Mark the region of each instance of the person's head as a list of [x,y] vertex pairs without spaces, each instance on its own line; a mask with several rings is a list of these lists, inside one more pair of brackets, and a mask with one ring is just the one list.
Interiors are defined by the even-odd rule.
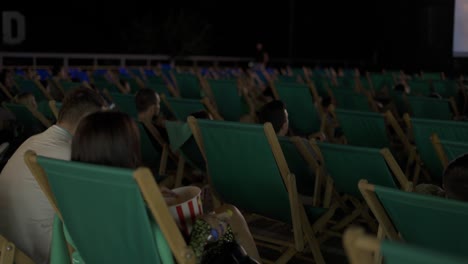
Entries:
[[160,98],[158,94],[153,90],[148,88],[144,88],[138,90],[135,96],[135,104],[139,115],[155,116],[159,115],[160,109]]
[[271,123],[277,135],[281,136],[285,136],[288,132],[289,128],[289,124],[288,113],[285,106],[283,102],[279,100],[275,100],[266,104],[260,109],[258,117],[259,117],[259,120],[262,124],[267,122]]
[[445,191],[447,198],[464,201],[468,201],[468,153],[457,158],[449,163],[443,174],[443,187]]
[[197,111],[199,112],[195,112],[191,114],[189,114],[197,119],[208,119],[212,120],[213,118],[210,113],[209,113],[206,111]]
[[105,111],[100,111],[88,115],[82,119],[76,130],[75,136],[73,137],[71,159],[75,161],[115,167],[128,168],[132,169],[136,168],[140,165],[141,157],[139,131],[134,121],[126,114],[121,112]]
[[88,88],[84,87],[80,87],[74,89],[67,93],[62,103],[58,116],[57,124],[67,130],[73,135],[78,124],[83,117],[93,112],[101,110],[104,106],[104,102],[102,98],[94,91]]
[[263,44],[261,42],[257,42],[256,47],[257,50],[260,51],[263,49]]
[[30,107],[34,109],[37,109],[37,103],[34,94],[29,92],[23,92],[19,94],[18,93],[16,100],[17,103]]

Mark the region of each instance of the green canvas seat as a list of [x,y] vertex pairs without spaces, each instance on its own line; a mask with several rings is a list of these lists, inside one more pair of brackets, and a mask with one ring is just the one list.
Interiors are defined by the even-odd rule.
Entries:
[[81,83],[66,81],[59,81],[59,84],[62,89],[63,93],[66,94],[73,89],[81,86]]
[[441,140],[441,143],[444,149],[447,156],[449,162],[464,154],[468,153],[468,143],[459,142],[455,142],[451,141]]
[[204,174],[206,174],[206,164],[202,154],[197,144],[187,123],[178,121],[166,121],[165,126],[168,134],[170,147],[174,153],[178,153],[180,154],[178,162],[177,167],[176,177],[174,187],[178,187],[182,185],[182,181],[185,174],[185,163],[189,164],[191,168],[196,169],[200,171]]
[[314,88],[315,88],[318,95],[323,98],[329,96],[328,90],[327,89],[328,85],[327,78],[323,77],[312,77],[310,78]]
[[430,249],[409,243],[387,240],[389,239],[380,240],[374,236],[366,235],[362,228],[353,227],[346,230],[346,231],[343,237],[343,242],[350,264],[371,264],[375,263],[375,257],[380,255],[387,264],[457,264],[468,263],[468,258],[444,252],[438,249]]
[[412,118],[410,122],[413,133],[415,144],[418,152],[423,162],[423,165],[428,171],[434,180],[441,182],[442,172],[442,167],[440,162],[438,159],[430,140],[432,134],[435,133],[441,138],[452,141],[464,142],[468,142],[468,123],[464,122],[433,120]]
[[205,111],[205,108],[202,102],[199,100],[180,98],[169,97],[161,96],[162,101],[171,113],[175,116],[177,120],[182,121],[186,121],[188,116],[189,116],[193,113],[201,111]]
[[379,148],[391,147],[387,134],[385,120],[383,115],[378,113],[363,112],[339,109],[335,109],[336,116],[346,138],[348,144],[356,146]]
[[372,111],[372,108],[370,104],[369,100],[367,96],[363,94],[359,94],[351,90],[337,89],[331,89],[334,98],[336,102],[336,107],[340,109],[360,111]]
[[[152,136],[146,131],[144,124],[140,122],[137,122],[138,127],[140,134],[140,142],[142,158],[143,165],[152,169],[155,173],[155,169],[159,169],[161,165],[162,151],[162,147],[157,144],[156,140],[152,140],[150,137]],[[156,175],[159,182],[164,175]]]
[[374,91],[379,91],[386,87],[390,90],[393,86],[394,85],[394,81],[392,75],[383,74],[375,73],[370,73],[369,76],[370,81]]
[[206,171],[205,162],[196,142],[189,127],[187,123],[183,122],[167,121],[165,123],[169,138],[170,145],[173,151],[178,151],[191,166],[202,171]]
[[[315,193],[315,171],[317,168],[312,166],[305,158],[301,153],[296,145],[291,138],[287,137],[278,137],[279,142],[283,153],[289,168],[291,171],[295,172],[297,188],[298,193],[306,196],[313,197]],[[309,143],[304,139],[296,138],[298,140],[304,140],[305,144],[304,145]]]
[[[194,263],[194,255],[185,243],[175,223],[149,170],[145,168],[134,170],[95,165],[47,158],[26,152],[25,157],[28,165],[56,210],[64,224],[63,234],[57,234],[56,239],[62,235],[75,250],[73,263],[101,263],[174,263],[172,251],[178,262]],[[61,225],[56,221],[54,232]],[[63,246],[54,244],[60,249],[67,248]]]
[[137,118],[138,117],[138,113],[135,104],[135,97],[134,95],[126,94],[114,93],[110,93],[111,96],[113,101],[119,110],[125,113],[126,113],[133,118]]
[[423,97],[412,96],[408,96],[407,99],[410,108],[410,112],[412,117],[429,119],[448,120],[452,120],[454,115],[452,109],[450,100],[446,99],[431,98]]
[[[121,92],[117,85],[110,82],[106,79],[103,77],[98,79],[97,80],[95,76],[94,84],[98,90],[103,91],[103,90],[107,90],[111,93],[121,93]],[[103,78],[105,79],[102,79]]]
[[407,82],[409,87],[410,87],[410,95],[428,96],[430,95],[432,91],[430,81],[426,80],[411,80]]
[[140,83],[135,78],[124,76],[120,76],[119,78],[129,83],[129,84],[131,91],[130,93],[132,94],[136,94],[136,93],[141,87],[140,88]]
[[15,81],[21,92],[29,92],[33,94],[37,102],[44,101],[52,100],[52,97],[47,92],[40,82],[36,80],[23,79],[19,79]]
[[275,83],[275,88],[279,96],[279,99],[285,103],[289,118],[289,126],[296,135],[308,136],[318,132],[324,132],[324,124],[319,112],[314,103],[314,99],[309,85],[305,84],[279,83]]
[[358,187],[359,180],[366,178],[369,182],[393,188],[409,189],[409,184],[406,178],[388,149],[371,148],[315,142],[323,158],[323,163],[327,172],[333,180],[336,189],[340,192],[356,197],[361,197]]
[[[54,115],[54,114],[51,109],[49,105],[50,102],[46,101],[42,101],[37,104],[37,109],[44,117],[50,120],[56,121],[54,120],[56,119]],[[56,105],[58,104],[60,103],[56,103]]]
[[[302,251],[303,246],[297,243],[303,241],[302,234],[306,235],[307,242],[311,246],[314,257],[317,263],[325,263],[312,230],[307,231],[310,226],[310,222],[320,221],[327,218],[324,214],[327,210],[320,207],[305,207],[299,204],[294,176],[290,171],[281,150],[278,140],[270,123],[263,125],[247,124],[224,121],[198,120],[190,116],[188,122],[205,157],[212,190],[221,201],[232,204],[243,210],[288,224],[293,226],[295,241],[295,249],[290,247],[282,253],[289,254],[288,258],[282,257],[285,263],[291,257],[295,251]],[[291,212],[291,208],[297,208],[298,212],[302,212],[299,216]],[[302,232],[295,223],[301,223]]]
[[435,150],[441,163],[443,168],[446,168],[450,162],[463,155],[468,153],[468,142],[460,142],[441,139],[439,137],[436,133],[431,136],[431,140]]
[[8,110],[13,113],[16,118],[16,120],[22,127],[24,132],[29,133],[33,133],[33,134],[41,132],[47,128],[52,125],[51,121],[44,117],[40,112],[36,111],[35,112],[29,109],[23,105],[3,102],[3,106]]
[[160,83],[148,82],[146,86],[147,86],[147,88],[151,89],[158,93],[158,94],[163,95],[163,94],[168,97],[172,96],[172,95],[167,86],[165,83]]
[[385,236],[392,240],[403,240],[408,243],[426,248],[432,250],[438,250],[450,254],[468,257],[467,249],[468,247],[468,231],[465,227],[468,217],[468,205],[464,202],[433,196],[415,193],[403,192],[398,190],[377,185],[371,185],[364,180],[359,183],[359,187],[367,203],[378,220],[381,225]]
[[217,80],[209,79],[208,83],[216,104],[216,108],[218,112],[223,118],[224,120],[231,121],[239,121],[241,117],[249,113],[249,109],[247,104],[243,96],[239,94],[239,90],[237,84],[237,79],[227,80]]
[[201,99],[202,89],[200,82],[197,76],[189,73],[177,73],[173,74],[179,91],[182,98],[193,99]]
[[444,98],[456,97],[459,89],[457,81],[453,80],[433,80],[432,82],[432,86],[437,93],[438,93]]

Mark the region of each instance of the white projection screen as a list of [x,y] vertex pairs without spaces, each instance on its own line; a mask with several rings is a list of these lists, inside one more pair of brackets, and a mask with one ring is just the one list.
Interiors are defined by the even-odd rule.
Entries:
[[455,0],[454,17],[453,43],[453,57],[468,57],[468,0]]

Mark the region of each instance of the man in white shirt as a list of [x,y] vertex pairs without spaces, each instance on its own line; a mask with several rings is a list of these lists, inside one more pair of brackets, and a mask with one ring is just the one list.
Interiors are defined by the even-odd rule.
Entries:
[[16,151],[9,160],[0,174],[0,233],[13,242],[19,249],[23,251],[37,263],[49,263],[49,258],[54,211],[51,205],[24,161],[24,153],[28,150],[33,150],[39,155],[66,160],[70,160],[72,137],[81,118],[90,113],[100,110],[103,104],[102,98],[89,88],[79,88],[67,94],[60,110],[57,123],[41,133],[33,136],[26,140]]

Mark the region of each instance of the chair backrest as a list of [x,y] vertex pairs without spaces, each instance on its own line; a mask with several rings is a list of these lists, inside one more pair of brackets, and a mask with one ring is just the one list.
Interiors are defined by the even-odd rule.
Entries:
[[425,97],[413,96],[408,96],[407,100],[410,107],[411,115],[417,118],[435,119],[442,120],[449,120],[453,119],[453,114],[450,101],[447,99],[429,98]]
[[38,130],[43,130],[51,125],[50,121],[46,119],[43,115],[38,112],[34,113],[24,105],[8,103],[4,102],[3,106],[12,112],[15,116],[17,121],[23,125],[25,129],[30,131],[40,129]]
[[159,167],[162,153],[162,149],[155,139],[151,140],[152,135],[149,134],[145,128],[144,124],[140,122],[137,122],[138,128],[139,128],[142,159],[144,165],[152,168]]
[[431,91],[431,87],[430,82],[429,80],[411,80],[407,82],[410,88],[410,94],[413,95],[419,95],[426,96],[430,95]]
[[84,261],[88,263],[161,263],[157,250],[157,247],[151,224],[143,198],[133,176],[133,170],[115,168],[51,159],[39,156],[36,161],[45,170],[50,186],[67,229],[76,247]]
[[429,250],[429,249],[411,244],[386,240],[379,240],[374,236],[366,235],[363,229],[355,227],[351,227],[346,230],[343,238],[343,242],[350,264],[370,264],[375,263],[376,256],[380,255],[386,264],[441,264],[439,263],[456,264],[467,263],[468,259],[466,258],[446,253],[440,250]]
[[33,94],[37,102],[43,101],[47,101],[52,99],[49,94],[45,91],[43,86],[38,82],[40,81],[25,79],[20,79],[15,82],[17,83],[19,87],[21,92],[29,92]]
[[175,73],[174,75],[180,94],[181,98],[194,99],[200,99],[201,97],[201,91],[202,93],[201,85],[197,76],[189,73]]
[[309,85],[305,84],[288,83],[276,82],[275,87],[280,99],[285,103],[289,116],[289,124],[294,133],[301,135],[309,135],[319,131],[321,128],[321,118],[319,112],[314,104],[314,99]]
[[66,94],[70,91],[77,87],[80,87],[81,85],[82,84],[77,82],[63,81],[59,81],[59,84],[63,90],[63,93]]
[[[150,171],[146,168],[139,168],[133,171],[128,169],[116,168],[38,157],[34,152],[29,150],[24,155],[25,161],[43,191],[46,195],[60,219],[64,221],[68,235],[67,240],[87,263],[125,263],[139,261],[146,263],[173,263],[173,255],[179,263],[195,263],[195,255],[185,242],[167,207],[166,203]],[[65,245],[59,245],[63,251]],[[54,231],[56,226],[59,221],[54,223]],[[151,220],[150,212],[155,222]],[[99,244],[96,248],[94,243]]]
[[435,91],[439,93],[442,97],[447,98],[458,96],[457,95],[459,87],[457,81],[453,80],[432,80],[432,85]]
[[183,122],[167,121],[165,123],[168,134],[170,144],[173,151],[179,151],[186,161],[192,166],[203,171],[207,171],[206,170],[205,162],[197,144],[187,123]]
[[388,149],[369,148],[334,144],[311,141],[314,147],[318,147],[326,170],[333,180],[336,188],[339,192],[343,192],[357,197],[361,197],[358,187],[359,180],[366,178],[369,182],[389,187],[407,189],[408,185],[406,178]]
[[441,162],[444,169],[448,166],[449,162],[459,157],[464,154],[468,153],[468,143],[466,142],[449,141],[449,140],[440,139],[436,133],[431,136],[431,140],[435,150]]
[[436,133],[441,138],[452,141],[464,142],[468,142],[468,123],[464,122],[435,120],[411,118],[411,124],[415,143],[419,154],[426,168],[434,179],[441,179],[442,175],[442,167],[440,162],[438,159],[430,140],[431,134]]
[[135,103],[135,97],[134,95],[124,94],[114,93],[110,93],[113,100],[119,110],[125,113],[126,113],[133,118],[137,118],[138,114]]
[[203,104],[200,100],[177,98],[161,96],[163,102],[176,118],[178,120],[182,121],[186,121],[188,116],[195,112],[203,111],[206,109],[205,108]]
[[337,109],[336,108],[335,113],[346,138],[348,144],[358,146],[380,148],[389,147],[390,143],[387,134],[385,121],[383,115],[378,113],[363,112]]
[[[198,142],[205,156],[210,183],[215,193],[224,201],[247,211],[252,212],[288,223],[292,223],[291,210],[287,190],[281,173],[264,130],[271,129],[274,136],[272,125],[268,123],[264,126],[260,125],[235,123],[226,121],[196,120],[189,118],[189,123],[194,134],[199,133],[202,143]],[[286,165],[287,174],[289,172]]]
[[[315,185],[315,170],[318,168],[313,166],[318,164],[310,164],[303,155],[298,148],[292,138],[286,137],[279,137],[278,140],[287,163],[290,171],[294,173],[296,177],[297,190],[300,194],[312,197],[314,195]],[[306,144],[308,144],[307,140],[303,139],[297,137],[296,140],[304,140]]]
[[231,121],[239,121],[242,116],[248,112],[248,107],[242,95],[240,95],[237,85],[237,79],[227,80],[217,80],[209,79],[208,82],[212,94],[216,103],[217,110],[224,120]]
[[434,250],[438,250],[457,255],[468,256],[468,231],[465,227],[468,220],[468,204],[463,202],[427,195],[409,192],[405,192],[391,188],[375,185],[369,185],[365,180],[359,183],[360,189],[369,206],[381,225],[385,233],[391,239],[397,239],[400,237],[406,242]]
[[335,89],[331,89],[334,97],[336,101],[337,108],[349,110],[362,111],[372,111],[372,108],[369,102],[369,98],[363,94],[359,94],[351,90]]

